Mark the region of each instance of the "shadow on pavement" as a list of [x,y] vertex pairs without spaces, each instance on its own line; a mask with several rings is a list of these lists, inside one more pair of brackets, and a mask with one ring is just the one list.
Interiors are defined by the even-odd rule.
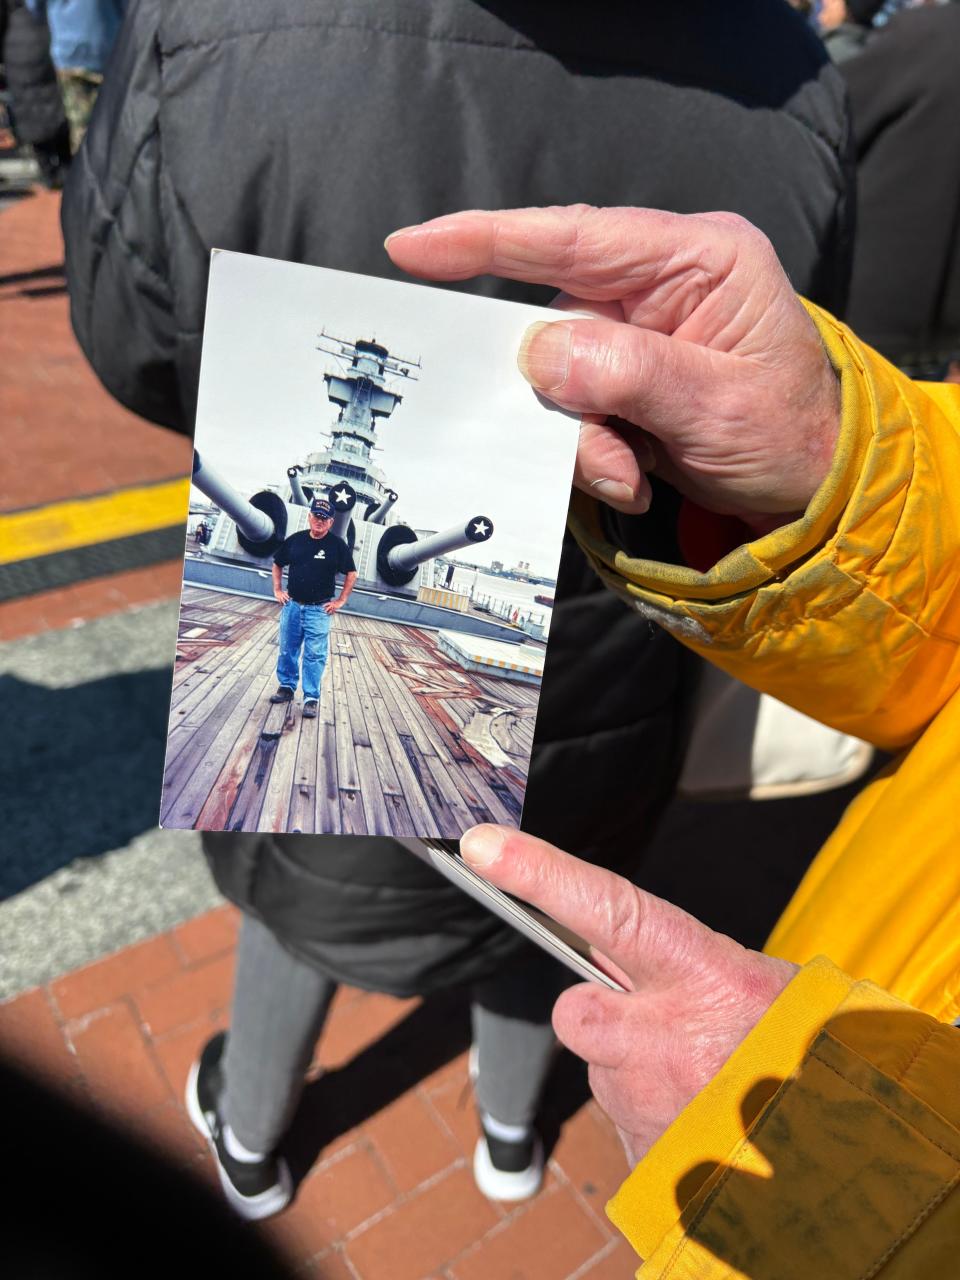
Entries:
[[62,283],[55,285],[27,288],[23,288],[18,291],[20,296],[33,299],[60,295],[68,293],[66,283]]
[[[64,263],[56,265],[0,275],[0,292],[0,301],[16,297],[34,299],[66,294],[67,286],[64,277]],[[4,190],[0,186],[0,194]]]
[[[306,1088],[283,1146],[297,1185],[304,1179],[327,1146],[392,1103],[463,1052],[471,1045],[470,992],[460,989],[428,998],[402,1021],[340,1068],[329,1070]],[[564,1125],[590,1098],[585,1064],[562,1049],[545,1086],[539,1125],[548,1159]],[[473,1092],[465,1084],[462,1102],[463,1108],[474,1108]]]
[[4,1137],[10,1151],[17,1151],[16,1174],[4,1194],[4,1275],[40,1280],[107,1280],[134,1275],[144,1280],[166,1280],[176,1275],[255,1277],[264,1280],[286,1280],[295,1270],[269,1241],[251,1231],[229,1212],[221,1197],[192,1170],[173,1161],[12,1066],[0,1061],[0,1087],[5,1105]]
[[461,989],[430,997],[393,1028],[343,1066],[326,1072],[306,1088],[284,1145],[296,1183],[302,1181],[328,1144],[380,1111],[468,1048],[470,1043],[469,993]]
[[0,288],[12,285],[29,283],[35,281],[47,279],[62,279],[65,271],[65,263],[61,263],[19,272],[8,273],[0,276]]
[[160,669],[113,675],[68,688],[48,688],[7,675],[0,677],[0,715],[6,728],[0,746],[0,830],[4,844],[0,853],[0,899],[19,892],[80,857],[94,856],[119,847],[157,824],[170,690],[169,670]]

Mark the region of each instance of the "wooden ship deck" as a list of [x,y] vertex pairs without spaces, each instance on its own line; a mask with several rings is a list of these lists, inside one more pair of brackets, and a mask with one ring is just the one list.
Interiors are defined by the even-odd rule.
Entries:
[[187,586],[183,592],[160,821],[163,827],[280,832],[454,837],[478,821],[517,823],[522,805],[540,686],[463,670],[439,651],[435,632],[340,612],[332,629],[318,718],[303,720],[300,694],[293,703],[274,705],[278,609],[272,602]]

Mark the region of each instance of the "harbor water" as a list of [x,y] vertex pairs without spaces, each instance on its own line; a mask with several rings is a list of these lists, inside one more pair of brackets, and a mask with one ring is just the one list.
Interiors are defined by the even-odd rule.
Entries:
[[452,590],[472,596],[475,603],[487,603],[495,613],[507,612],[511,617],[514,610],[543,626],[545,635],[549,633],[552,607],[534,601],[537,594],[553,596],[555,588],[486,574],[470,569],[457,567],[451,585]]

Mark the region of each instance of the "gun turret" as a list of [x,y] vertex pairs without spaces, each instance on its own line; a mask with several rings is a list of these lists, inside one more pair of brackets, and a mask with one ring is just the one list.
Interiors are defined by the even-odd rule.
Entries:
[[398,494],[392,490],[388,490],[382,503],[378,506],[368,511],[366,518],[366,523],[377,524],[385,524],[387,515],[398,500]]
[[293,505],[308,507],[309,503],[300,480],[300,474],[301,468],[297,466],[292,466],[287,469],[287,475],[290,487]]
[[[320,490],[335,509],[332,531],[346,542],[353,553],[360,573],[358,585],[371,591],[389,591],[398,595],[416,596],[420,567],[431,558],[490,540],[494,530],[493,521],[481,515],[442,531],[420,537],[408,524],[381,524],[381,519],[397,499],[394,490],[387,491],[383,502],[373,511],[373,519],[354,520],[359,495],[350,483],[337,477],[336,483],[328,483]],[[260,567],[274,552],[288,534],[308,527],[309,503],[287,502],[274,491],[263,490],[246,499],[195,451],[192,483],[221,509],[208,550],[212,558]],[[293,467],[286,472],[293,494],[299,483],[299,472]]]
[[489,540],[493,533],[493,523],[483,515],[472,518],[463,525],[456,525],[444,531],[419,539],[411,527],[404,525],[393,525],[386,528],[377,546],[377,571],[382,580],[391,587],[402,587],[411,582],[423,562],[436,556]]
[[287,507],[280,495],[268,490],[260,491],[247,500],[202,459],[196,449],[194,453],[192,483],[235,522],[237,539],[243,549],[253,556],[263,558],[273,553],[287,535]]

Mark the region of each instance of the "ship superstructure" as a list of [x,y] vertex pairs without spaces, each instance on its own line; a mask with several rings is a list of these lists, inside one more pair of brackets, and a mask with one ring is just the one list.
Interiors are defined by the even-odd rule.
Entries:
[[402,360],[372,338],[349,341],[322,333],[318,349],[335,359],[337,367],[324,373],[328,399],[338,408],[328,446],[308,453],[303,463],[290,464],[282,492],[270,486],[245,499],[218,473],[208,459],[195,453],[193,483],[222,509],[207,549],[210,556],[233,564],[264,565],[288,534],[306,528],[309,502],[317,495],[327,498],[336,510],[333,532],[345,539],[353,552],[358,572],[358,588],[394,596],[416,597],[421,588],[432,587],[431,561],[437,556],[490,539],[494,526],[487,516],[477,515],[441,532],[414,527],[400,518],[394,508],[398,498],[373,460],[379,426],[390,417],[403,398],[396,388],[396,380],[417,380],[420,360]]
[[[369,518],[390,499],[392,493],[371,455],[378,448],[377,431],[383,420],[390,417],[404,397],[387,382],[390,377],[415,380],[420,367],[420,360],[402,360],[392,355],[386,347],[372,340],[343,341],[323,333],[317,349],[334,357],[341,368],[323,374],[329,400],[340,408],[331,432],[331,444],[325,448],[309,453],[299,471],[300,487],[308,500],[317,491],[325,493],[346,480],[356,493],[360,520]],[[291,486],[291,500],[297,501],[296,494]]]

